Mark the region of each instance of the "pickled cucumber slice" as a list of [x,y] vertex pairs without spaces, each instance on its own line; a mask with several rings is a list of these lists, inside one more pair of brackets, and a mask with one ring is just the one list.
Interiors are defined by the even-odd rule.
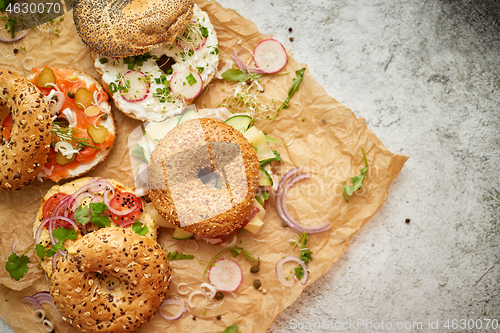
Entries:
[[38,86],[44,88],[49,88],[52,86],[45,86],[48,84],[56,84],[56,81],[54,73],[51,68],[44,68],[39,75],[36,80]]
[[88,127],[87,130],[88,135],[89,135],[94,143],[98,144],[102,144],[107,138],[109,134],[109,132],[107,128],[101,125],[97,126],[91,125],[93,126]]
[[93,93],[88,90],[89,89],[83,88],[79,88],[75,93],[75,103],[77,107],[83,109],[88,107],[93,104],[94,98]]
[[236,115],[226,120],[225,122],[230,125],[237,129],[238,131],[242,133],[249,129],[249,127],[253,124],[253,120],[250,116],[246,115]]
[[76,154],[73,154],[71,158],[68,158],[63,155],[60,151],[57,151],[55,157],[56,163],[58,163],[60,165],[66,165],[72,162],[76,159]]

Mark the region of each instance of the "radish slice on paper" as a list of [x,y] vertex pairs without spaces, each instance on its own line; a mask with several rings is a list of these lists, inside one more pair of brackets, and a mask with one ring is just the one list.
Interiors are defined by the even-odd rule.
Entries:
[[[182,50],[191,50],[196,51],[205,45],[207,38],[202,35],[202,28],[204,28],[200,24],[196,24],[196,21],[193,21],[191,25],[189,25],[185,33],[180,37],[176,41],[176,45]],[[208,31],[205,27],[205,32],[208,37]]]
[[137,102],[142,100],[146,98],[150,90],[150,82],[147,82],[147,75],[140,71],[132,70],[125,73],[119,83],[123,87],[127,87],[126,89],[120,90],[121,96],[126,100],[130,102]]
[[201,76],[196,72],[192,71],[188,69],[184,69],[174,73],[170,80],[170,89],[173,95],[180,99],[186,100],[190,100],[195,98],[201,93],[203,86],[203,82]]
[[272,74],[278,72],[284,68],[288,61],[288,57],[285,50],[283,46],[279,41],[272,39],[262,40],[255,48],[254,53],[254,60],[257,67],[263,71],[268,74]]
[[240,286],[242,282],[243,276],[241,268],[235,261],[228,259],[223,259],[215,262],[209,271],[209,279],[210,283],[216,287],[220,291],[227,292],[231,292],[236,290]]

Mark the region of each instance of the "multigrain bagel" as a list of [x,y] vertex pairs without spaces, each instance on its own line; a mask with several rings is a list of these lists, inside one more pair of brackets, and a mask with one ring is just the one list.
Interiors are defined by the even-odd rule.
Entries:
[[[138,235],[133,231],[120,228],[105,228],[86,235],[76,242],[77,253],[61,260],[51,279],[50,292],[54,302],[63,319],[82,332],[131,332],[139,328],[153,316],[165,298],[170,280],[170,270],[169,263],[164,251],[156,241]],[[112,275],[122,283],[115,289],[111,290],[101,284],[95,273]]]
[[82,40],[90,49],[100,54],[110,57],[127,57],[142,54],[163,44],[171,44],[182,34],[192,15],[194,0],[169,0],[165,1],[157,0],[77,0],[74,5],[73,14],[76,29]]
[[[154,149],[149,164],[148,181],[149,195],[157,211],[168,221],[188,231],[201,236],[216,236],[225,235],[244,226],[253,207],[254,198],[258,186],[259,168],[258,158],[253,147],[242,134],[231,126],[218,120],[207,118],[197,118],[182,123],[169,132]],[[211,188],[200,180],[199,174],[202,169],[211,171],[218,176],[221,184],[220,188]]]
[[4,127],[0,132],[0,188],[7,190],[17,190],[33,181],[46,163],[51,141],[51,129],[52,124],[47,105],[41,92],[30,82],[11,70],[5,69],[0,69],[0,126],[3,126],[5,120],[10,114],[12,118],[12,127],[9,138],[4,137]]

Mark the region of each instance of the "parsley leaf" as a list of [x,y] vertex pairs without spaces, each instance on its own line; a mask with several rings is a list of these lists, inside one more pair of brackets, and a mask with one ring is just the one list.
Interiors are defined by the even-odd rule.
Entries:
[[231,82],[243,82],[248,81],[249,77],[239,69],[228,69],[221,75],[223,79],[224,79]]
[[365,167],[360,171],[360,175],[352,177],[351,180],[353,184],[353,186],[348,186],[346,181],[345,183],[344,181],[344,185],[342,189],[343,195],[347,203],[349,200],[349,196],[351,196],[354,192],[362,187],[363,180],[365,179],[367,171],[368,171],[368,164],[365,153],[363,147],[362,149],[363,156],[365,163]]
[[89,215],[90,215],[89,207],[87,206],[79,205],[81,206],[78,206],[75,212],[74,217],[75,222],[83,225],[89,221],[90,217]]
[[62,242],[68,239],[75,240],[77,239],[78,233],[73,229],[68,229],[61,227],[57,227],[57,228],[53,230],[53,234],[54,238],[61,242]]
[[200,27],[200,31],[202,36],[206,38],[208,37],[209,33],[207,28],[205,27]]
[[45,254],[45,247],[44,247],[40,244],[36,244],[35,249],[36,254],[42,259],[44,258]]
[[299,280],[303,278],[301,277],[303,277],[305,273],[301,265],[299,265],[299,266],[295,268],[295,272],[296,278]]
[[146,225],[142,226],[142,224],[137,220],[133,223],[132,228],[132,230],[138,234],[138,235],[143,236],[147,234],[148,232],[148,228]]
[[192,259],[195,257],[192,255],[187,255],[181,252],[177,252],[177,251],[175,252],[169,252],[167,255],[168,260],[183,260]]
[[35,249],[37,255],[41,258],[47,257],[50,258],[60,250],[66,251],[62,243],[68,239],[74,240],[78,237],[78,233],[73,229],[68,229],[61,227],[57,227],[53,232],[54,239],[57,239],[57,243],[51,245],[51,247],[47,249],[40,244],[36,244]]
[[301,82],[302,82],[304,73],[306,69],[307,68],[303,68],[301,69],[296,71],[297,78],[293,79],[293,81],[292,85],[290,88],[288,92],[288,97],[278,109],[275,114],[270,120],[271,121],[272,121],[278,116],[279,112],[283,109],[288,109],[290,100],[293,96],[298,90]]
[[28,263],[32,263],[26,255],[23,255],[19,256],[15,253],[13,253],[8,257],[8,261],[6,263],[5,268],[9,273],[11,277],[17,281],[18,281],[27,273],[28,269]]

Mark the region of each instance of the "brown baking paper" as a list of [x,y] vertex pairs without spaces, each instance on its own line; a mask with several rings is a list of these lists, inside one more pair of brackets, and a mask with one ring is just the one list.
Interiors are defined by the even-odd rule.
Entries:
[[[348,247],[350,239],[377,211],[385,201],[391,183],[400,171],[408,157],[391,153],[367,127],[364,119],[357,119],[351,111],[326,94],[323,88],[306,72],[299,90],[292,99],[290,108],[283,110],[273,123],[265,118],[274,114],[262,107],[257,114],[256,126],[281,143],[271,143],[272,148],[278,150],[285,161],[284,165],[275,165],[273,169],[279,177],[296,165],[312,177],[291,187],[288,197],[288,208],[296,219],[307,225],[317,225],[329,220],[333,229],[320,234],[310,235],[308,244],[314,260],[308,264],[309,279],[305,287],[297,282],[291,287],[282,286],[275,275],[275,263],[285,255],[299,256],[299,248],[292,248],[290,241],[297,241],[298,235],[284,226],[276,212],[273,194],[266,206],[265,226],[255,235],[244,231],[239,245],[261,259],[259,274],[250,273],[251,264],[240,256],[234,259],[242,268],[244,275],[242,285],[233,293],[226,293],[223,302],[216,302],[205,308],[205,298],[198,295],[193,298],[195,309],[189,309],[178,321],[166,321],[158,314],[138,332],[198,332],[221,332],[228,326],[237,324],[242,332],[265,332],[277,315],[296,300],[304,289],[326,272]],[[17,283],[4,269],[13,241],[17,242],[16,250],[19,254],[33,246],[33,222],[44,195],[54,183],[36,181],[19,192],[0,192],[0,292],[5,301],[0,301],[0,315],[18,332],[45,332],[43,326],[33,321],[33,310],[27,305],[20,303],[20,298],[48,288],[48,280],[38,266],[33,249],[27,253],[33,263],[27,275]],[[80,69],[96,77],[89,51],[77,36],[70,11],[64,18],[34,29],[21,41],[13,45],[1,44],[0,67],[10,68],[26,76],[32,73],[23,67],[47,65]],[[200,0],[198,5],[209,14],[218,34],[221,54],[220,68],[229,63],[235,68],[230,57],[233,46],[238,50],[244,46],[252,50],[258,42],[271,36],[261,34],[252,22],[212,1]],[[193,254],[196,259],[171,262],[173,273],[170,290],[171,297],[189,298],[179,294],[177,286],[181,283],[187,283],[180,290],[200,290],[200,284],[209,280],[203,271],[213,256],[224,248],[196,241],[199,248],[195,251],[183,241],[176,241],[171,238],[171,229],[160,231],[159,241],[166,251],[180,251]],[[134,184],[128,153],[127,140],[129,133],[142,123],[126,117],[117,110],[113,110],[118,128],[115,146],[106,161],[88,175],[114,178],[130,186]],[[285,98],[297,70],[305,66],[290,59],[284,70],[290,73],[265,76],[260,80],[265,91],[261,96],[262,105],[269,105],[274,111]],[[196,102],[198,108],[215,108],[226,100],[235,84],[216,79]],[[361,148],[365,150],[369,165],[369,171],[361,189],[346,203],[341,194],[344,181],[358,174],[364,166]],[[75,332],[51,306],[43,305],[48,317],[56,326],[57,332]],[[255,278],[259,278],[266,293],[255,290],[252,284]],[[244,49],[239,55],[246,61],[250,59],[250,53]],[[227,250],[220,258],[232,258]],[[19,52],[14,56],[13,48],[18,48]]]

